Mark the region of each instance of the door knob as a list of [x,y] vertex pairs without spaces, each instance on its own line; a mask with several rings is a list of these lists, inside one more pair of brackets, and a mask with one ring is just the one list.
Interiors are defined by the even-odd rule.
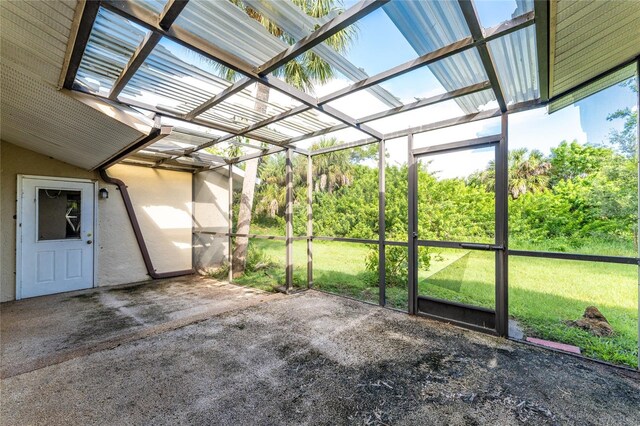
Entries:
[[92,240],[87,240],[87,244],[90,244],[88,245],[92,244]]

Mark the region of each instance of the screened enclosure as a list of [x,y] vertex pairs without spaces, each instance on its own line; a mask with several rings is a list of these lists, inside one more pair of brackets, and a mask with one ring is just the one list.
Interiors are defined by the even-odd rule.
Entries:
[[[193,229],[196,235],[210,234],[228,243],[228,260],[220,276],[242,284],[287,291],[313,288],[503,336],[528,336],[576,345],[587,356],[636,368],[638,364],[638,61],[635,55],[617,63],[591,62],[597,74],[584,79],[587,68],[560,38],[553,45],[560,58],[549,64],[549,8],[547,2],[516,0],[500,10],[483,1],[349,1],[322,12],[306,10],[304,2],[247,0],[239,1],[113,1],[86,3],[65,86],[112,102],[132,114],[155,120],[155,130],[117,160],[129,164],[199,173],[218,170],[229,174],[228,230]],[[615,332],[610,336],[595,336],[573,324],[590,305],[603,312]],[[243,182],[233,182],[234,168],[243,170]],[[590,49],[573,36],[577,51]],[[559,60],[574,56],[575,69]]]

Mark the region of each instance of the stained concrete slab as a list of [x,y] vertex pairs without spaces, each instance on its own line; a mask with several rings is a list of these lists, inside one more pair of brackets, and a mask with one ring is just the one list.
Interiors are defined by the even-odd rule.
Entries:
[[0,377],[6,377],[111,347],[128,341],[162,332],[224,312],[245,307],[281,296],[252,289],[228,284],[197,275],[181,277],[60,294],[0,304],[0,354],[2,362]]
[[267,424],[396,424],[400,425],[447,424],[640,424],[640,379],[638,374],[572,357],[329,295],[312,291],[216,315],[209,319],[2,380],[0,418],[3,424]]

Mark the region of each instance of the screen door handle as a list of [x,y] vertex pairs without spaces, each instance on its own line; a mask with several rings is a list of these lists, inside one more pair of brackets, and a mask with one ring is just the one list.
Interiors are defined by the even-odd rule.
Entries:
[[467,243],[460,243],[460,247],[463,248],[473,249],[480,250],[488,250],[486,251],[495,250],[504,250],[503,246],[487,244]]

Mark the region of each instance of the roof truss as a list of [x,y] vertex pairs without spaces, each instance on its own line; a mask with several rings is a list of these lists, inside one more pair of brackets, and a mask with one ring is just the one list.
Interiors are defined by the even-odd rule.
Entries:
[[[326,128],[282,141],[275,141],[252,134],[250,138],[277,146],[271,149],[265,148],[255,154],[226,160],[232,162],[288,148],[298,149],[293,144],[305,139],[348,128],[356,129],[368,136],[366,142],[399,137],[394,134],[383,134],[367,125],[369,122],[485,90],[492,89],[502,112],[513,109],[507,107],[493,61],[487,45],[489,41],[534,24],[534,12],[527,12],[490,29],[482,29],[473,2],[469,0],[458,1],[471,36],[442,47],[403,64],[356,82],[349,86],[318,99],[268,74],[350,25],[385,5],[390,0],[363,0],[318,28],[306,37],[257,67],[172,24],[187,5],[188,0],[170,0],[159,16],[133,2],[117,0],[86,1],[64,79],[64,87],[72,88],[81,59],[100,6],[146,28],[149,32],[118,77],[107,98],[127,105],[151,110],[158,114],[190,122],[228,133],[194,147],[173,151],[154,162],[155,167],[165,165],[219,143],[230,141],[245,146],[237,138],[305,111],[314,110],[324,113],[341,123]],[[163,37],[167,38],[239,73],[244,77],[185,114],[150,109],[148,105],[137,104],[116,99],[119,94]],[[333,101],[473,48],[477,49],[488,77],[486,81],[356,119],[328,105]],[[197,117],[203,113],[244,90],[254,83],[259,83],[283,93],[302,104],[238,130],[212,124]],[[541,2],[536,0],[536,14],[542,7]],[[459,121],[447,120],[448,125],[455,125]],[[485,117],[485,112],[473,116]],[[418,128],[434,127],[433,124]],[[459,117],[465,121],[469,116]]]

